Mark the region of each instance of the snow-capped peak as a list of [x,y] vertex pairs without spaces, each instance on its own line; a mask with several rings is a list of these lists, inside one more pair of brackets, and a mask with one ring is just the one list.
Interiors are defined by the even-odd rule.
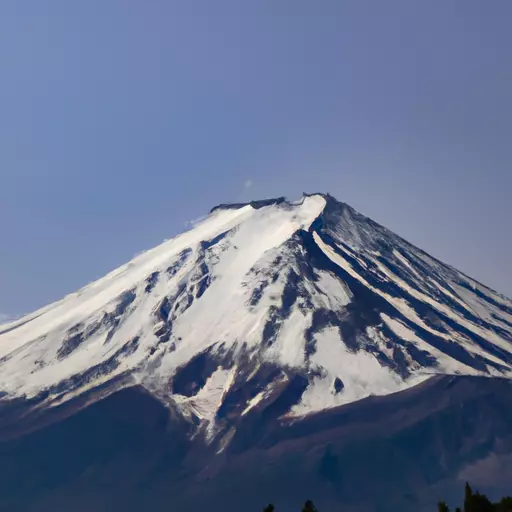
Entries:
[[313,194],[291,203],[282,198],[218,207],[190,230],[141,255],[101,279],[43,309],[0,327],[0,389],[9,396],[39,397],[48,404],[59,403],[121,376],[139,383],[175,404],[185,414],[194,415],[211,427],[224,409],[234,407],[243,415],[288,383],[298,382],[286,414],[299,415],[353,401],[372,394],[387,394],[409,387],[436,373],[512,376],[512,302],[435,259],[329,195]]

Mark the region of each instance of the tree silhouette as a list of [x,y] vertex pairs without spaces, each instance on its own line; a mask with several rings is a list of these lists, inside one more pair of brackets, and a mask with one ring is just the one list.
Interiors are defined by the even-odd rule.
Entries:
[[[503,497],[500,502],[493,503],[483,494],[473,491],[469,483],[466,482],[464,494],[464,505],[462,510],[458,506],[455,510],[455,512],[512,512],[512,497]],[[315,506],[311,500],[307,500],[302,508],[302,512],[318,512]],[[439,501],[437,507],[437,512],[450,512],[450,509],[445,501]],[[275,508],[273,504],[268,504],[263,510],[263,512],[275,512]]]
[[318,512],[314,505],[312,501],[308,500],[307,500],[302,510],[302,512]]
[[[505,497],[498,503],[493,504],[485,495],[478,492],[474,492],[468,482],[465,486],[463,512],[512,512],[512,497]],[[438,502],[438,512],[449,512],[449,509],[445,501]],[[456,508],[454,512],[461,512],[461,508]]]
[[465,485],[464,504],[464,512],[472,512],[472,494],[473,496],[472,490],[468,482],[467,481]]
[[442,501],[438,503],[438,512],[450,512],[449,508],[445,502],[443,501]]
[[496,512],[512,512],[512,497],[504,497],[499,503],[495,505],[495,508]]

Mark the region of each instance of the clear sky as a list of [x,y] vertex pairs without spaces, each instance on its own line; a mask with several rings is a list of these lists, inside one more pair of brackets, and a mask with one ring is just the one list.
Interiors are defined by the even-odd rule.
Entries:
[[252,2],[236,0],[47,0],[2,0],[0,12],[0,314],[20,314],[56,300],[183,229],[186,221],[202,215],[218,203],[285,195],[295,200],[304,191],[327,191],[395,231],[427,251],[506,294],[512,296],[512,197],[512,2],[508,0],[260,0]]

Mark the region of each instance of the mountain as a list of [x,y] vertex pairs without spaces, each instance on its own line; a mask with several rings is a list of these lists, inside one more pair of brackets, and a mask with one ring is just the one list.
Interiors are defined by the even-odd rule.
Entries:
[[343,502],[353,510],[422,509],[438,499],[429,491],[459,489],[457,479],[468,473],[477,479],[497,475],[484,485],[499,488],[504,477],[512,475],[512,301],[438,260],[329,195],[312,194],[292,203],[283,198],[217,207],[192,229],[141,255],[97,281],[58,302],[0,328],[0,459],[4,462],[0,480],[0,504],[7,510],[168,510],[169,503],[181,510],[197,510],[203,506],[235,511],[253,502],[256,511],[274,497],[284,510],[294,510],[309,491],[329,511]]

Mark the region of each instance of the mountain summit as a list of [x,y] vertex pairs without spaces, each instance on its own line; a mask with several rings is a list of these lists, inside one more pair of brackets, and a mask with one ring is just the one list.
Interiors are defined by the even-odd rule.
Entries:
[[190,230],[141,255],[97,281],[54,304],[0,328],[0,389],[9,397],[28,397],[49,405],[66,401],[99,385],[116,380],[118,387],[139,383],[155,395],[213,427],[219,411],[233,406],[233,397],[240,395],[236,404],[242,414],[293,380],[296,397],[285,414],[300,416],[374,395],[384,395],[408,388],[436,374],[512,376],[512,302],[434,258],[329,195],[313,194],[291,203],[282,198],[219,206]]
[[284,512],[294,510],[294,503],[312,497],[327,511],[336,509],[341,500],[349,500],[355,510],[430,510],[437,498],[431,489],[459,489],[458,480],[493,475],[492,484],[512,479],[512,393],[512,301],[431,256],[329,195],[311,194],[293,203],[282,198],[219,206],[192,229],[139,256],[90,285],[41,310],[0,327],[0,508],[7,510],[168,510],[169,498],[178,511],[198,510],[216,501],[224,512],[246,509],[248,503],[275,501]]

